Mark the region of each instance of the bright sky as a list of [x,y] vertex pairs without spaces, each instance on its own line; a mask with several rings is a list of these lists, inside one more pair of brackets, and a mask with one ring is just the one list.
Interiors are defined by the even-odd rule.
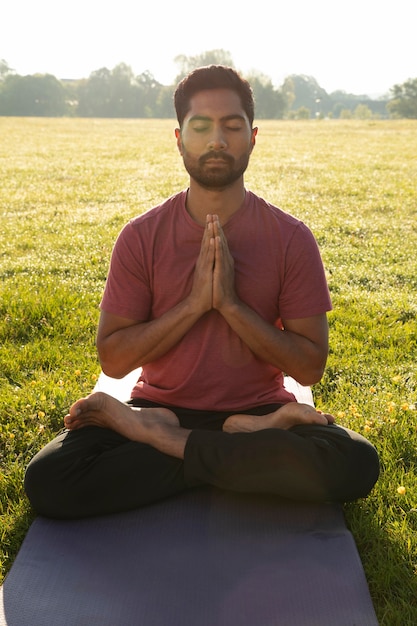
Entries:
[[253,0],[245,3],[232,0],[99,0],[8,0],[0,10],[0,56],[19,74],[50,73],[59,78],[82,78],[103,67],[111,69],[121,62],[128,64],[136,75],[149,70],[158,81],[167,85],[172,84],[179,70],[173,59],[178,55],[194,56],[213,49],[222,49],[231,53],[235,67],[244,73],[254,70],[269,76],[277,88],[289,74],[305,74],[314,77],[328,93],[340,89],[350,93],[372,95],[385,93],[394,85],[417,76],[416,14],[413,0],[344,0]]

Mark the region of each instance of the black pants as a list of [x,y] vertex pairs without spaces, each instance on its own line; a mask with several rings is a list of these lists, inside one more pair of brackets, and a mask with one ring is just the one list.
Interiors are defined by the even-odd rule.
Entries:
[[[193,429],[187,442],[183,460],[166,455],[146,444],[131,441],[111,430],[92,426],[73,431],[65,431],[44,447],[31,461],[26,471],[25,488],[33,507],[41,515],[56,518],[78,518],[130,510],[196,486],[208,484],[227,490],[256,493],[268,493],[296,500],[313,501],[350,501],[367,495],[377,480],[379,472],[379,461],[375,448],[362,436],[339,426],[299,425],[288,430],[270,429],[247,433],[228,434],[221,430],[222,423],[232,413],[217,413],[173,408],[182,426]],[[255,414],[266,414],[279,407],[269,405],[245,412]],[[140,405],[155,406],[144,402]]]

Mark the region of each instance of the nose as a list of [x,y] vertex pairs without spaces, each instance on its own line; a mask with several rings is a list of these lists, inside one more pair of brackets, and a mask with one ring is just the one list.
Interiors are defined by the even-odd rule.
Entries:
[[214,129],[212,134],[208,143],[208,149],[217,151],[218,150],[223,150],[227,147],[227,143],[223,133],[221,129]]

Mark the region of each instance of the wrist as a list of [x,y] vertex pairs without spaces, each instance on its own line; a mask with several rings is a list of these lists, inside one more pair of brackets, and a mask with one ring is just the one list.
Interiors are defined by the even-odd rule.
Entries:
[[212,307],[207,304],[203,302],[198,298],[189,295],[183,302],[185,315],[193,317],[196,321],[198,319],[211,309]]
[[242,310],[243,303],[236,297],[235,298],[222,301],[221,306],[215,307],[218,311],[225,319],[229,320],[233,319],[238,318]]

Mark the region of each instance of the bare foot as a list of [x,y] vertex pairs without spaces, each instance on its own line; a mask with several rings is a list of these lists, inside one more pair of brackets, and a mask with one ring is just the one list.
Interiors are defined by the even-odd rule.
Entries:
[[230,433],[239,432],[252,432],[271,428],[288,429],[295,425],[304,424],[311,424],[326,425],[334,423],[335,419],[331,414],[320,412],[310,405],[294,402],[290,402],[271,413],[261,416],[256,415],[238,414],[233,415],[226,419],[223,425],[223,430]]
[[148,444],[165,453],[182,459],[183,449],[189,431],[181,428],[174,412],[164,408],[142,408],[130,407],[109,395],[102,392],[97,392],[75,402],[71,407],[69,413],[64,419],[65,426],[70,430],[77,430],[92,425],[110,429],[133,441],[137,441]]

